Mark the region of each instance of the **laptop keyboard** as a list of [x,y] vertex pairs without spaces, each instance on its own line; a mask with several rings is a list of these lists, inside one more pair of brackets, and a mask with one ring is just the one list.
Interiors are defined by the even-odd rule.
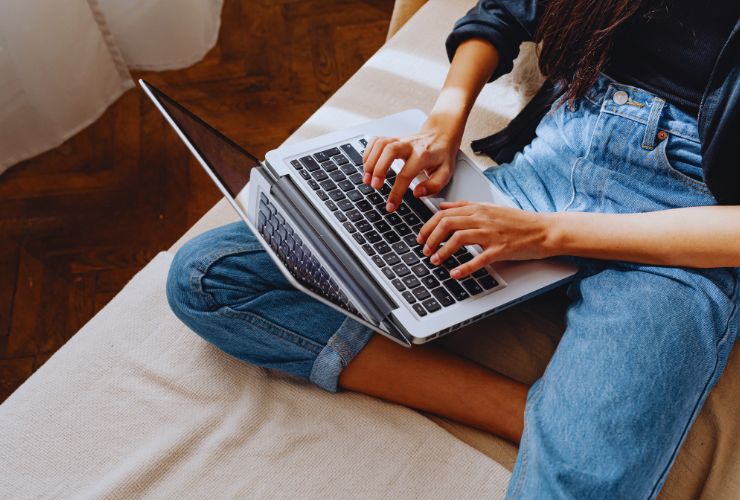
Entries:
[[260,199],[258,221],[258,230],[263,237],[275,252],[294,277],[310,289],[345,309],[355,314],[360,314],[353,306],[346,295],[323,267],[288,223],[276,207],[264,194],[260,192]]
[[289,163],[308,184],[317,196],[332,212],[348,236],[356,242],[382,272],[386,279],[403,297],[420,317],[438,311],[498,286],[496,279],[483,268],[462,281],[453,280],[449,274],[450,270],[472,259],[473,255],[465,248],[460,249],[440,266],[435,266],[422,252],[422,246],[415,242],[420,229],[434,213],[408,189],[402,202],[395,212],[389,213],[384,209],[397,174],[390,168],[384,185],[377,190],[362,183],[364,171],[362,157],[350,143],[316,153],[293,160]]

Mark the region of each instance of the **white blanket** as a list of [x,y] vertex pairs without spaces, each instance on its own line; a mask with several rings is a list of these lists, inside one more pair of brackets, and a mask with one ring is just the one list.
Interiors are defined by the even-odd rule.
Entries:
[[172,254],[162,253],[134,278],[125,289],[0,407],[0,498],[184,498],[502,498],[509,474],[504,468],[414,411],[349,392],[333,395],[306,384],[231,359],[194,335],[167,310],[164,285]]

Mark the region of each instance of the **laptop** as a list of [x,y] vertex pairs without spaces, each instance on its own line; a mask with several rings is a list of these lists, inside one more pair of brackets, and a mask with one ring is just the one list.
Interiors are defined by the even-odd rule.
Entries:
[[568,281],[578,270],[572,263],[560,258],[532,261],[495,263],[460,281],[450,278],[448,271],[482,251],[476,246],[462,248],[439,267],[431,263],[415,240],[421,226],[436,212],[441,201],[463,199],[514,207],[512,200],[494,186],[464,153],[460,153],[453,180],[435,197],[417,198],[411,193],[418,180],[413,183],[395,213],[385,212],[386,200],[402,162],[395,161],[382,188],[375,189],[362,183],[362,154],[369,136],[407,136],[417,132],[426,118],[420,110],[408,110],[360,125],[284,146],[268,152],[263,162],[147,82],[139,80],[141,87],[216,184],[286,278],[296,288],[406,347],[426,343]]

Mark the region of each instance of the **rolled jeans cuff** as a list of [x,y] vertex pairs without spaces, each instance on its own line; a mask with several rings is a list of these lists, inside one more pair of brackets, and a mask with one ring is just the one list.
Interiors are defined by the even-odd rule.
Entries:
[[371,329],[350,318],[346,318],[336,331],[330,338],[315,360],[310,375],[309,380],[316,385],[330,392],[339,392],[338,384],[340,373],[365,346],[369,341],[373,333]]

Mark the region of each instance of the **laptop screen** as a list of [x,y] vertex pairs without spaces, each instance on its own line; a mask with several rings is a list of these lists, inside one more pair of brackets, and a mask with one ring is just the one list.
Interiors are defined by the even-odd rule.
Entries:
[[187,138],[191,145],[195,148],[214,174],[234,199],[248,182],[251,168],[261,164],[258,159],[169,97],[151,85],[146,83],[147,88],[151,91],[155,98],[179,129]]

